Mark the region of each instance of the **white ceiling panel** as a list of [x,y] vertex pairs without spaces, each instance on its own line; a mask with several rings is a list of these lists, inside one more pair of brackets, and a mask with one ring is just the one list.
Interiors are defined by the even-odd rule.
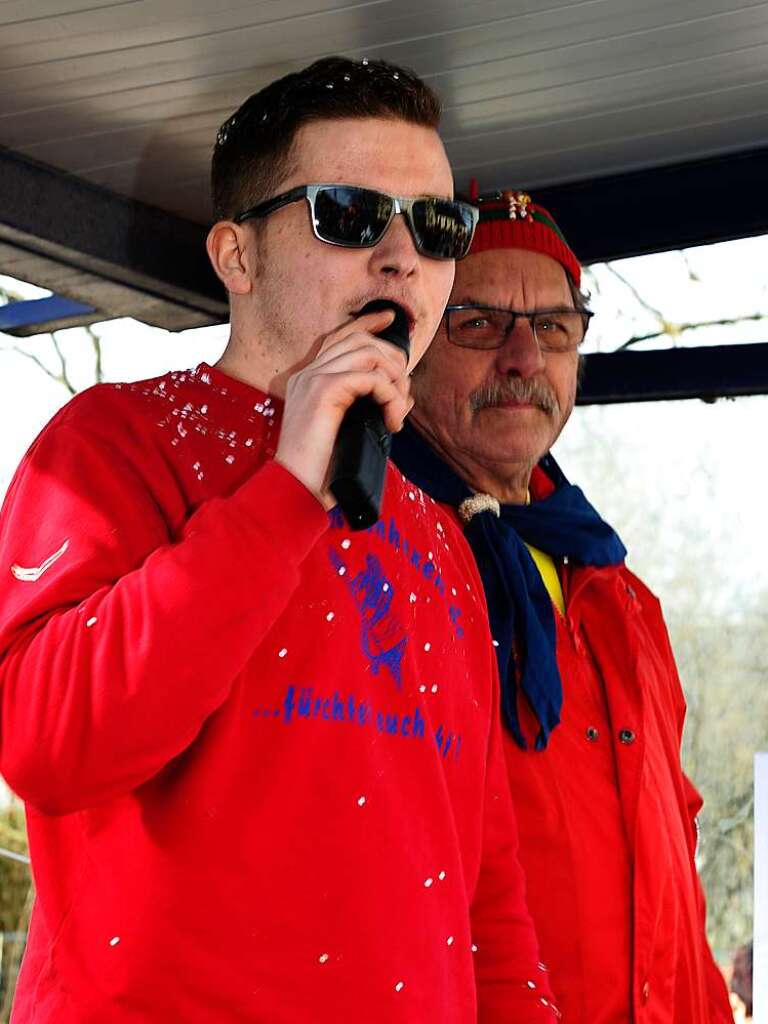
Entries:
[[768,144],[768,3],[745,0],[429,0],[417,6],[410,0],[94,0],[0,0],[0,145],[119,192],[204,223],[209,215],[207,188],[208,162],[217,127],[247,95],[276,77],[327,53],[379,56],[414,68],[435,87],[445,102],[443,134],[461,184],[475,172],[484,187],[565,182]]

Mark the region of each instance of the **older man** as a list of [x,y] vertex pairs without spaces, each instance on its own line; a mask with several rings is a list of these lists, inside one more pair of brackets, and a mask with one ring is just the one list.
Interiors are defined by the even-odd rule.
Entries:
[[483,578],[501,673],[509,782],[517,806],[530,903],[565,1018],[572,1024],[615,1024],[646,1020],[659,1024],[708,1024],[731,1019],[726,991],[705,939],[703,898],[694,863],[699,796],[682,772],[678,753],[685,705],[657,598],[624,566],[625,548],[576,487],[569,484],[548,452],[572,412],[577,388],[579,351],[590,317],[579,289],[581,267],[550,215],[523,193],[508,192],[480,201],[480,221],[469,258],[458,266],[453,292],[439,333],[414,376],[415,407],[409,425],[396,440],[394,456],[402,470],[437,500],[452,505],[463,522]]

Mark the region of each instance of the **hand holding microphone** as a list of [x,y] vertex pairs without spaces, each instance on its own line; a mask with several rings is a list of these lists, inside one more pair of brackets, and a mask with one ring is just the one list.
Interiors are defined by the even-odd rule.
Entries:
[[[342,422],[335,446],[331,474],[330,490],[336,498],[348,524],[354,530],[364,529],[374,524],[379,518],[387,461],[391,446],[391,433],[387,430],[380,406],[368,396],[358,398],[347,411]],[[368,302],[361,312],[365,314],[391,308],[395,314],[392,324],[378,332],[378,336],[402,350],[407,365],[410,349],[407,315],[401,307],[391,301],[381,299]]]
[[404,311],[393,301],[380,299],[367,304],[353,321],[329,335],[319,355],[288,380],[280,443],[275,457],[329,508],[338,501],[352,528],[361,529],[377,521],[391,432],[398,430],[413,404],[409,393],[410,382],[407,372],[409,342],[408,319]]

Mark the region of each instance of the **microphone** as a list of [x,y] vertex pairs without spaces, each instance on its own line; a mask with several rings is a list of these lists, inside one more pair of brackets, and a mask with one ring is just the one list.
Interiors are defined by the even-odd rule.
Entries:
[[[375,524],[379,517],[387,460],[391,446],[391,436],[386,428],[380,407],[374,400],[367,396],[356,399],[345,414],[336,439],[329,489],[336,499],[351,530],[363,530]],[[410,345],[407,313],[396,303],[385,299],[376,299],[367,303],[360,312],[360,316],[389,308],[395,312],[395,320],[377,336],[401,348],[408,359]]]

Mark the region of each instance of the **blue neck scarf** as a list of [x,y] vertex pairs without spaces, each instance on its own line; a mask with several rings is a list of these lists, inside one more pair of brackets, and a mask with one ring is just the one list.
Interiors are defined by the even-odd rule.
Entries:
[[[621,564],[627,552],[615,531],[603,521],[578,487],[569,483],[550,454],[538,464],[556,487],[552,494],[529,505],[501,505],[500,517],[489,511],[477,513],[466,526],[465,535],[475,556],[486,595],[492,634],[495,640],[501,683],[501,703],[504,719],[519,747],[528,747],[520,725],[517,706],[518,684],[540,725],[534,749],[543,750],[560,719],[563,696],[555,649],[556,627],[552,601],[524,541],[556,559],[566,557],[582,565],[603,566]],[[391,457],[402,473],[434,499],[455,508],[474,493],[408,423],[393,439]]]

